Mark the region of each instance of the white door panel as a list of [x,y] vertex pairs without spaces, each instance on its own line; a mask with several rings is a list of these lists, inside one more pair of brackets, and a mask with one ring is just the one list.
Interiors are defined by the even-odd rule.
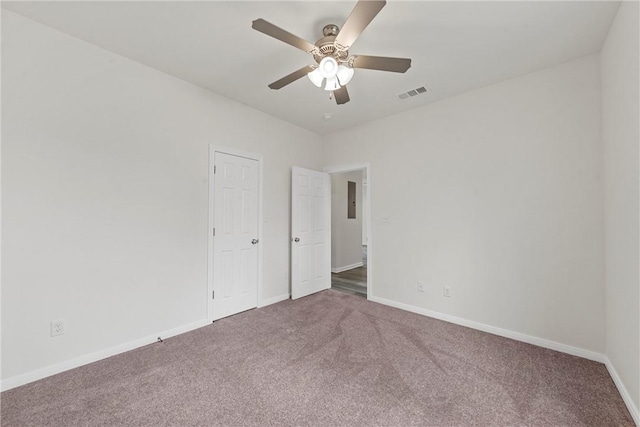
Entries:
[[292,300],[329,288],[331,284],[330,267],[330,182],[328,173],[294,167],[292,171],[292,269]]
[[214,181],[214,226],[216,231],[213,242],[213,288],[212,311],[214,320],[253,308],[257,306],[258,256],[257,244],[258,234],[258,162],[255,160],[223,153],[215,152],[214,157],[215,170]]

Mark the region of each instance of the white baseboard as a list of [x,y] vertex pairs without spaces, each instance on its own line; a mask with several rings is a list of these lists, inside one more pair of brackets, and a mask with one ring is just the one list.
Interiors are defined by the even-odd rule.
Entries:
[[441,320],[504,337],[576,356],[602,363],[605,365],[616,386],[636,425],[640,427],[640,413],[638,409],[611,362],[605,355],[599,353],[544,339],[496,327],[437,312],[382,298],[372,296],[369,300],[375,302]]
[[504,337],[546,348],[591,360],[603,363],[605,362],[605,356],[599,353],[544,339],[504,329],[465,319],[394,301],[372,296],[369,300],[379,303],[441,320]]
[[629,393],[614,367],[609,358],[605,356],[605,365],[617,388],[621,395],[636,425],[636,426],[640,426],[640,412],[635,404],[632,399]]
[[[208,320],[204,319],[190,324],[157,333],[125,343],[121,344],[89,354],[42,368],[9,378],[0,382],[0,390],[4,391],[66,371],[75,368],[107,358],[131,350],[156,342],[159,336],[163,339],[172,337],[211,324]],[[267,299],[261,301],[260,308],[269,305],[291,298],[289,293]]]
[[[430,317],[523,342],[604,363],[624,401],[636,425],[640,427],[640,413],[610,360],[604,355],[591,351],[548,340],[504,329],[410,305],[373,296],[368,300],[429,317]],[[193,323],[161,332],[83,356],[6,379],[0,383],[0,390],[4,391],[72,369],[156,342],[158,337],[168,338],[200,328],[210,323],[206,319]],[[282,294],[282,295],[262,300],[260,307],[262,307],[286,300],[290,298],[290,294]]]
[[125,352],[156,342],[159,336],[163,339],[168,338],[200,328],[209,324],[206,319],[196,322],[149,335],[143,338],[138,339],[82,356],[66,361],[35,370],[30,372],[3,380],[0,384],[0,390],[4,391],[38,380],[75,368],[91,363]]
[[363,262],[359,262],[350,265],[334,268],[331,269],[331,272],[334,273],[339,273],[345,271],[363,266]]
[[288,292],[287,294],[283,294],[278,296],[266,299],[262,299],[258,307],[263,307],[280,302],[286,300],[290,298],[290,294]]

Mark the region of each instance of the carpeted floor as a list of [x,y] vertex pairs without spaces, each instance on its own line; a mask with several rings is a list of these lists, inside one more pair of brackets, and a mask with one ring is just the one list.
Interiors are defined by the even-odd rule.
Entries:
[[287,301],[227,318],[203,328],[5,392],[2,397],[2,426],[164,426],[235,425],[400,426],[445,426],[452,425],[505,426],[510,425],[633,426],[633,422],[604,365],[384,306],[351,295],[329,290],[295,301]]

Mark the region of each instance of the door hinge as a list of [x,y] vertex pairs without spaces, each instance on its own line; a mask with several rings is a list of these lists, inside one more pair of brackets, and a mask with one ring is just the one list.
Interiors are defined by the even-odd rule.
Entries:
[[215,299],[215,291],[212,291],[212,299]]
[[214,165],[214,169],[213,173],[216,174],[217,169],[216,165]]
[[213,229],[212,235],[215,236],[215,226]]

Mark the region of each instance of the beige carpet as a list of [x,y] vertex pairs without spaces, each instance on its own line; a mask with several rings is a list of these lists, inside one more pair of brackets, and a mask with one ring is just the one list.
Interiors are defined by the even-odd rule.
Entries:
[[366,301],[358,297],[330,290],[295,301],[287,301],[227,318],[203,328],[2,393],[2,426],[186,426],[229,425],[406,426],[413,425],[436,426],[510,426],[514,425],[633,426],[633,422],[604,366],[598,363],[461,327]]

